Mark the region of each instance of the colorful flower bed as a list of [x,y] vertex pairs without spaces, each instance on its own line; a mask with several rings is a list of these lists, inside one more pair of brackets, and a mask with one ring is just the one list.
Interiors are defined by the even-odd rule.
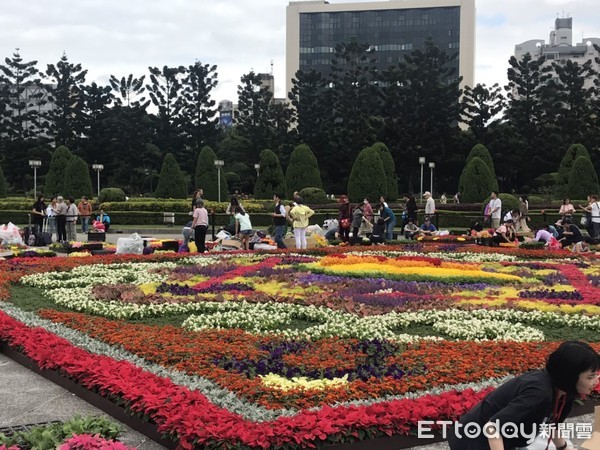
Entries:
[[[157,424],[159,431],[178,438],[183,449],[203,444],[206,448],[297,448],[414,432],[419,420],[455,420],[506,378],[543,365],[545,358],[563,339],[582,338],[600,350],[600,266],[596,258],[574,259],[560,251],[551,258],[534,260],[530,250],[512,249],[490,252],[451,250],[428,244],[417,249],[350,249],[345,253],[322,248],[306,253],[234,253],[205,256],[89,257],[2,263],[5,276],[0,307],[0,340],[28,355],[44,368],[56,369],[90,389],[114,399]],[[18,290],[43,298],[38,308],[20,307]],[[20,282],[11,300],[6,284]]]

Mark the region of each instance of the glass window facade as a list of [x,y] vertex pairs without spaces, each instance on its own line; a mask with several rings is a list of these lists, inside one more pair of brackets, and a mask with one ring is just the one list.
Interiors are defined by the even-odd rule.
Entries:
[[[436,45],[451,55],[459,52],[460,20],[460,7],[446,7],[334,12],[300,13],[300,54],[299,69],[305,71],[313,69],[327,76],[330,72],[331,62],[336,44],[356,39],[359,43],[370,45],[373,50],[372,56],[376,61],[379,70],[385,70],[401,61],[404,55],[414,49],[422,48],[426,39],[431,37]],[[459,70],[458,58],[454,61],[455,77],[458,78]]]

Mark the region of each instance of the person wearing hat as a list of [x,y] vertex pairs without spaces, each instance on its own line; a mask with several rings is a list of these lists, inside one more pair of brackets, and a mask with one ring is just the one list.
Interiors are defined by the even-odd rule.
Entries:
[[426,191],[423,195],[423,196],[426,200],[425,211],[425,218],[429,218],[431,220],[433,216],[435,213],[435,202],[430,192]]
[[544,429],[551,433],[546,448],[552,439],[556,450],[571,450],[572,448],[566,440],[558,435],[559,426],[570,413],[576,397],[590,395],[598,383],[598,371],[600,367],[600,356],[589,344],[578,341],[564,341],[548,357],[544,369],[526,372],[509,380],[485,396],[483,400],[450,427],[448,441],[451,450],[510,450],[525,447]]
[[89,224],[92,211],[92,206],[87,197],[83,195],[81,199],[77,206],[78,211],[81,218],[82,232],[87,234],[89,229]]
[[431,235],[437,231],[436,227],[432,224],[430,218],[426,216],[424,221],[420,228],[419,233],[425,235]]

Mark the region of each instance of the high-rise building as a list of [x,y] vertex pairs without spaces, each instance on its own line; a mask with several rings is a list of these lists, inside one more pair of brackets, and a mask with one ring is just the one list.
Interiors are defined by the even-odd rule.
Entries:
[[415,49],[422,48],[427,38],[432,38],[435,44],[450,54],[459,53],[455,63],[456,77],[463,76],[463,85],[474,86],[475,34],[475,0],[394,0],[370,2],[329,4],[326,0],[291,1],[287,8],[286,69],[286,93],[292,89],[291,81],[299,69],[305,71],[313,69],[325,75],[329,74],[336,45],[356,39],[360,44],[368,44],[379,70],[385,70],[403,60],[404,55]]
[[[592,66],[596,71],[600,70],[600,66],[594,59],[600,55],[595,49],[593,44],[600,45],[600,38],[583,38],[581,43],[573,45],[572,31],[572,18],[557,18],[555,21],[555,28],[551,31],[548,44],[542,39],[532,39],[516,45],[514,55],[517,60],[520,60],[525,54],[530,53],[534,59],[542,56],[546,57],[545,66],[550,66],[554,63],[563,64],[569,60],[582,64],[590,60],[592,61]],[[586,88],[594,84],[592,79],[586,81]]]

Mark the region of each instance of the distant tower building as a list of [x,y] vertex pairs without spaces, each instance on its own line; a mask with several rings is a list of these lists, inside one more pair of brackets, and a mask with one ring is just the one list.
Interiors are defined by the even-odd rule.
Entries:
[[[546,61],[543,66],[549,66],[553,63],[564,64],[569,60],[577,63],[581,65],[590,60],[592,61],[592,68],[597,71],[600,69],[600,65],[594,59],[600,55],[594,48],[594,44],[600,45],[600,38],[583,38],[581,43],[573,45],[572,34],[572,18],[556,18],[554,30],[551,31],[548,44],[542,39],[532,39],[516,45],[514,55],[517,60],[521,60],[525,54],[530,53],[534,59],[545,55]],[[590,88],[593,84],[593,80],[588,79],[585,86]]]
[[219,102],[218,106],[219,116],[219,125],[223,128],[229,128],[233,126],[234,118],[234,107],[233,102],[228,100],[224,100]]

